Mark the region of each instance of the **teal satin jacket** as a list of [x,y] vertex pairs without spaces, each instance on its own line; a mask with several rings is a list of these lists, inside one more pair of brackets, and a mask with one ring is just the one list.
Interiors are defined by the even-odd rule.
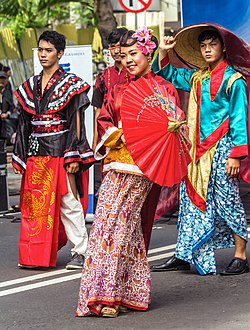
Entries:
[[[155,72],[167,80],[173,83],[175,87],[190,93],[188,109],[188,116],[187,120],[191,131],[196,131],[195,135],[196,153],[195,162],[210,148],[213,146],[226,134],[230,135],[232,142],[232,149],[229,158],[245,157],[248,153],[247,128],[247,115],[248,111],[247,90],[247,84],[243,76],[228,64],[226,60],[221,63],[212,71],[208,68],[202,69],[196,69],[176,68],[169,63],[168,56],[162,60],[160,69],[157,56],[152,67]],[[191,120],[195,117],[195,121]]]

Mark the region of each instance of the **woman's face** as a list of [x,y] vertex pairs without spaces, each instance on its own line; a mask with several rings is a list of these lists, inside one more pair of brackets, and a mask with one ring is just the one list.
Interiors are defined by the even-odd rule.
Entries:
[[126,47],[122,46],[121,49],[121,63],[126,70],[133,75],[138,76],[142,76],[149,72],[150,68],[150,62],[151,56],[149,55],[144,55],[141,50],[138,49],[137,44],[136,42],[134,45]]

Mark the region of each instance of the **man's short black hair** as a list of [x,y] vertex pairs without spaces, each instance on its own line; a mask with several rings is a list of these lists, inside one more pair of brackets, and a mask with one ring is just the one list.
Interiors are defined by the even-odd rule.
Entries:
[[5,72],[7,72],[11,70],[12,69],[8,66],[3,66],[2,70]]
[[217,30],[213,30],[212,29],[208,30],[205,30],[199,34],[201,35],[198,36],[198,40],[200,44],[201,43],[205,41],[205,40],[212,39],[212,40],[219,39],[222,45],[224,45],[224,44],[223,40],[221,36]]
[[109,45],[116,44],[120,41],[121,36],[128,31],[128,29],[124,27],[120,27],[122,28],[117,28],[115,29],[109,34],[108,39],[108,43]]
[[0,78],[8,79],[8,76],[6,72],[4,71],[0,71]]
[[54,45],[58,53],[61,51],[65,51],[64,50],[66,46],[66,40],[65,36],[55,31],[51,31],[47,30],[48,31],[44,31],[40,36],[38,40],[38,45],[39,47],[39,42],[42,40],[49,42]]

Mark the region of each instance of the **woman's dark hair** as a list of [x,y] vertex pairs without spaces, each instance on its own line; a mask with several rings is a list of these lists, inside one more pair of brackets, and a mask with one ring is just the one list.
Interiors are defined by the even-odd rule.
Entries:
[[[129,47],[137,43],[137,38],[133,38],[132,35],[136,32],[133,30],[129,30],[124,34],[123,34],[120,40],[120,46],[123,47]],[[151,37],[151,41],[153,41],[156,45],[156,46],[151,54],[152,57],[152,59],[158,47],[158,40],[153,34]]]
[[215,40],[215,39],[219,39],[222,45],[224,45],[224,44],[223,40],[221,36],[217,30],[205,30],[199,34],[198,39],[199,43],[201,43],[206,40],[210,39]]
[[121,36],[128,31],[128,29],[124,27],[120,27],[122,28],[117,28],[115,29],[109,34],[108,39],[108,43],[109,45],[116,44],[120,41]]
[[54,45],[58,53],[61,51],[65,51],[64,50],[66,46],[66,41],[65,36],[55,31],[51,31],[47,30],[48,31],[44,31],[40,36],[38,40],[38,45],[39,47],[39,42],[42,40],[49,42]]

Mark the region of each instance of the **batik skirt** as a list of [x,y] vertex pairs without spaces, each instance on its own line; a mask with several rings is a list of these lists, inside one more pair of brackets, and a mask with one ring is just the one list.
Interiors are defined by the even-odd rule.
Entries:
[[75,316],[85,316],[93,314],[99,315],[103,305],[120,305],[139,310],[147,310],[150,302],[150,272],[146,254],[145,246],[142,232],[140,212],[143,204],[153,184],[146,177],[125,173],[121,173],[111,170],[106,175],[101,186],[94,219],[91,230],[80,286],[78,306]]
[[201,275],[216,273],[215,249],[234,247],[234,242],[232,232],[247,241],[247,225],[245,213],[239,192],[239,182],[238,178],[233,178],[226,175],[226,162],[231,149],[231,141],[226,135],[219,143],[214,155],[208,188],[207,197],[206,208],[205,212],[200,211],[191,201],[187,194],[185,183],[181,183],[180,198],[180,206],[178,222],[178,237],[176,249],[176,257],[195,265]]

